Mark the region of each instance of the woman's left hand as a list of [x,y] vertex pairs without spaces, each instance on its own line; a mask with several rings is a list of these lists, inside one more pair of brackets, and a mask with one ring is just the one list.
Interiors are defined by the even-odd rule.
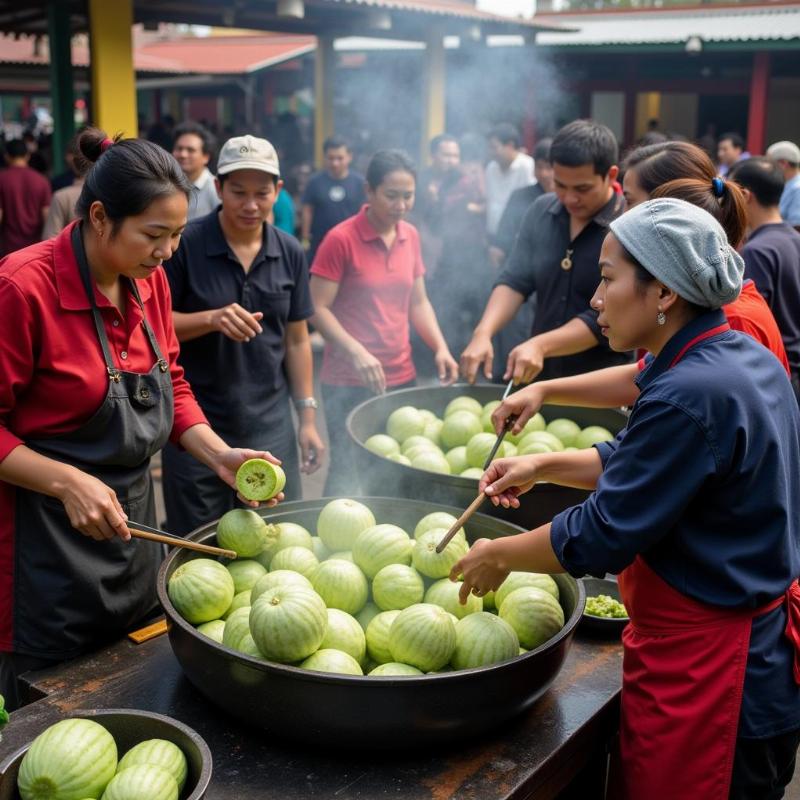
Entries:
[[298,432],[298,443],[301,451],[302,461],[300,471],[305,474],[311,474],[320,468],[323,458],[325,447],[314,424],[312,423],[301,423]]
[[[281,461],[267,451],[260,451],[242,448],[232,448],[219,453],[214,462],[213,468],[219,478],[236,490],[235,476],[238,469],[247,459],[261,458],[279,465]],[[284,499],[284,492],[280,493],[275,497],[262,504],[255,501],[250,501],[237,493],[238,498],[248,506],[256,508],[262,505],[273,506]]]
[[453,581],[464,580],[459,592],[459,600],[462,605],[466,603],[471,592],[480,597],[484,596],[487,592],[496,590],[508,576],[510,570],[502,568],[495,560],[493,550],[493,541],[486,539],[479,539],[473,544],[468,553],[455,564],[450,572],[449,579]]
[[434,356],[435,366],[440,382],[445,385],[449,385],[453,383],[457,380],[459,372],[459,368],[458,364],[452,356],[448,348],[444,347],[437,351]]

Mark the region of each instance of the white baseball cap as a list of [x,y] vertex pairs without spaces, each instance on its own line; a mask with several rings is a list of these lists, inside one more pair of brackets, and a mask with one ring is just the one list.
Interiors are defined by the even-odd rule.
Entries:
[[784,140],[775,143],[767,149],[766,156],[774,160],[784,160],[792,164],[800,164],[800,148],[793,142]]
[[216,171],[218,175],[225,175],[237,170],[251,169],[265,172],[276,176],[280,176],[279,160],[274,146],[268,140],[248,135],[228,139],[221,148],[218,158]]

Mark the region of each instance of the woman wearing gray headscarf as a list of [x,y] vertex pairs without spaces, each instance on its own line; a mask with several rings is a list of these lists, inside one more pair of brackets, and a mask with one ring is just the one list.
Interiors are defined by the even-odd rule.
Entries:
[[755,340],[730,328],[720,307],[738,296],[744,266],[719,224],[706,212],[681,200],[663,199],[645,202],[613,222],[600,254],[600,284],[591,302],[613,350],[647,349],[653,356],[636,380],[640,391],[627,425],[615,441],[577,452],[552,453],[496,460],[479,484],[496,505],[518,507],[518,496],[541,480],[596,490],[584,503],[560,513],[551,523],[518,536],[479,541],[453,569],[452,579],[463,572],[462,598],[496,589],[511,570],[589,574],[619,573],[620,588],[631,619],[622,637],[625,648],[619,755],[612,781],[617,796],[627,800],[681,798],[779,798],[791,778],[800,734],[800,504],[800,416],[787,375],[777,360]]

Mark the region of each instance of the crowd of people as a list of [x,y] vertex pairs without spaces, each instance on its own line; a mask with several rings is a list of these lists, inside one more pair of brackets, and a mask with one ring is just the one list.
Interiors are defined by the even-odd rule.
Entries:
[[[236,467],[254,455],[283,462],[287,498],[300,498],[301,478],[328,461],[327,496],[354,492],[352,458],[343,420],[356,403],[427,377],[449,385],[459,378],[525,383],[493,412],[496,429],[518,432],[544,402],[631,408],[628,424],[615,441],[584,451],[542,454],[494,461],[479,484],[495,503],[512,506],[539,480],[593,489],[590,499],[532,532],[474,546],[452,575],[463,575],[462,596],[495,590],[511,569],[580,574],[618,572],[633,623],[626,631],[620,775],[623,797],[652,796],[654,776],[677,796],[777,797],[791,777],[798,742],[800,621],[800,408],[800,148],[778,141],[763,155],[749,155],[735,133],[719,137],[717,164],[697,145],[652,134],[623,158],[611,129],[591,120],[575,120],[527,153],[515,126],[500,123],[489,133],[485,159],[473,139],[440,134],[430,144],[430,164],[420,171],[402,150],[378,150],[362,176],[352,170],[350,144],[336,135],[325,141],[322,169],[288,192],[277,147],[257,135],[230,136],[218,150],[207,128],[189,120],[171,129],[169,141],[111,139],[92,127],[78,133],[69,148],[72,180],[52,191],[23,141],[7,142],[0,184],[0,486],[0,689],[14,707],[17,673],[78,654],[103,635],[117,634],[153,612],[156,551],[130,542],[129,519],[156,526],[149,459],[161,450],[168,530],[182,535],[243,502],[232,489]],[[325,344],[319,379],[329,441],[318,432],[310,326]]]

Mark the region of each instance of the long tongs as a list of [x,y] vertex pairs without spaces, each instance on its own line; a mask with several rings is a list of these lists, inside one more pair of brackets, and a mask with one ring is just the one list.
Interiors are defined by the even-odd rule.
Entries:
[[148,526],[132,520],[128,520],[128,527],[133,537],[158,542],[172,546],[224,557],[231,559],[236,559],[237,555],[235,551],[202,544],[194,541],[171,535],[159,529]]

